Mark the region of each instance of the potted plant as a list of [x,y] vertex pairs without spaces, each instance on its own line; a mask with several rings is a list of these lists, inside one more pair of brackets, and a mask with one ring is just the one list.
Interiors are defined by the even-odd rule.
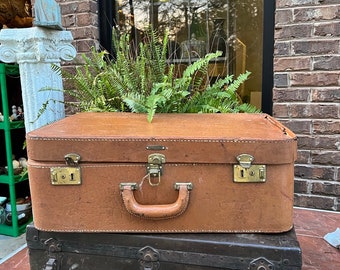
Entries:
[[220,56],[223,52],[210,53],[186,67],[180,77],[175,72],[175,65],[170,63],[167,58],[167,51],[169,39],[167,33],[161,43],[156,31],[148,30],[143,41],[138,46],[138,53],[134,53],[129,36],[125,34],[120,35],[114,34],[115,55],[110,57],[105,50],[101,51],[92,50],[90,55],[82,54],[83,64],[76,68],[75,73],[68,72],[56,66],[55,70],[61,73],[66,81],[70,82],[70,88],[65,90],[67,94],[75,98],[77,102],[70,105],[76,106],[78,111],[123,112],[146,113],[148,121],[151,122],[155,113],[223,113],[256,112],[260,111],[254,106],[241,102],[237,92],[238,87],[247,80],[251,72],[246,72],[234,79],[233,75],[218,79],[213,83],[209,82],[208,68],[209,62]]

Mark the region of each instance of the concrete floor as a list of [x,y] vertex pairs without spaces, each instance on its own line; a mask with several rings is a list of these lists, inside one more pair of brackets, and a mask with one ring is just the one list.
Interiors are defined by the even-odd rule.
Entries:
[[15,237],[0,235],[0,264],[7,259],[11,257],[21,249],[26,247],[26,236],[27,235],[23,234],[21,236]]

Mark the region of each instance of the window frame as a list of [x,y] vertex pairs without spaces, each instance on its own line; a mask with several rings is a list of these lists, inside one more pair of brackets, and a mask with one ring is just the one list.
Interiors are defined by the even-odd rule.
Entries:
[[[262,83],[261,108],[262,112],[272,115],[273,99],[273,84],[274,72],[273,68],[274,50],[274,36],[275,14],[276,0],[264,0],[263,5],[263,47],[262,70]],[[115,25],[115,21],[114,19],[117,11],[115,10],[116,0],[98,0],[98,12],[99,34],[99,44],[110,53],[115,54],[112,45],[112,29]]]
[[273,67],[274,51],[274,36],[275,16],[276,0],[264,0],[263,21],[263,43],[262,78],[262,95],[261,108],[262,112],[272,115],[273,109],[272,110],[273,104],[273,85],[274,71]]

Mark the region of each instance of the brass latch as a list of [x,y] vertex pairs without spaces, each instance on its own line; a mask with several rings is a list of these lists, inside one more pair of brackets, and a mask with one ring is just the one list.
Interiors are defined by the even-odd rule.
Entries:
[[78,165],[80,158],[79,154],[71,153],[66,155],[65,154],[64,160],[65,158],[66,164],[69,166],[65,167],[54,167],[50,168],[51,177],[51,181],[52,185],[80,185],[81,183],[81,174],[79,164]]
[[236,158],[239,163],[239,165],[234,165],[234,182],[243,183],[265,182],[266,180],[266,165],[253,165],[252,162],[254,161],[254,157],[248,154],[242,154],[236,157]]
[[[147,175],[149,179],[149,183],[151,186],[155,186],[159,185],[161,180],[161,176],[163,173],[163,164],[166,162],[165,155],[157,153],[153,153],[155,154],[150,154],[148,157],[148,163],[146,167],[147,173]],[[158,177],[158,178],[157,182],[155,182],[151,181],[151,177]]]
[[154,154],[150,154],[148,157],[147,171],[150,176],[155,177],[161,176],[163,172],[163,168],[162,164],[163,164],[166,162],[165,157],[165,155],[156,153]]

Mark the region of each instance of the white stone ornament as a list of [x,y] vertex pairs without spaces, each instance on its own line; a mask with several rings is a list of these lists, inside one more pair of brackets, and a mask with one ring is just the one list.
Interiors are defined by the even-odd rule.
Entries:
[[[5,29],[0,31],[0,61],[7,63],[18,63],[19,65],[23,104],[25,111],[25,115],[24,119],[26,132],[30,131],[65,117],[62,77],[52,70],[52,65],[60,66],[61,60],[68,61],[72,60],[76,55],[76,50],[72,45],[73,38],[71,32],[67,31],[56,31],[48,28],[38,27],[33,27],[29,28]],[[47,106],[43,113],[40,115],[41,110],[47,102]]]

